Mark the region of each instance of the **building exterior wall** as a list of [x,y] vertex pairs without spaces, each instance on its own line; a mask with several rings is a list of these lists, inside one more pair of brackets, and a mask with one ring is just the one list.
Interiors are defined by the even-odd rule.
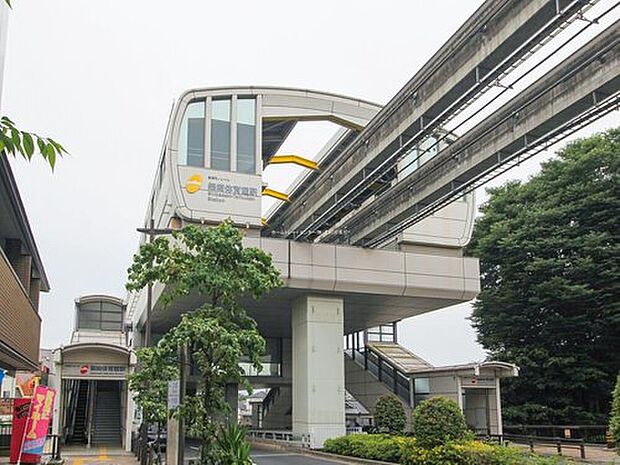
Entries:
[[9,368],[14,368],[32,369],[38,366],[41,320],[30,299],[29,292],[26,291],[1,248],[0,249],[0,342],[26,359],[20,362],[14,358],[10,358],[0,351],[0,363]]

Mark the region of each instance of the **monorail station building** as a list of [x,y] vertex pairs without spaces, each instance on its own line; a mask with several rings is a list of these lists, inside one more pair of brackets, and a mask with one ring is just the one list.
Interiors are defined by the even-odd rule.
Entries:
[[64,445],[81,447],[106,446],[130,448],[134,410],[133,397],[127,386],[127,376],[135,367],[135,356],[127,344],[128,333],[124,329],[123,321],[125,306],[122,300],[115,297],[103,295],[88,295],[76,299],[74,327],[70,343],[53,351],[53,360],[55,368],[54,387],[58,392],[53,419],[53,432],[59,435]]
[[[409,411],[428,396],[442,395],[455,399],[463,409],[471,426],[481,431],[501,433],[500,379],[516,375],[516,366],[495,362],[435,368],[398,344],[397,321],[469,300],[479,293],[478,259],[462,255],[472,231],[475,206],[472,194],[465,195],[429,217],[372,248],[349,244],[356,231],[338,228],[348,218],[346,213],[322,231],[310,228],[318,213],[303,215],[309,205],[302,200],[309,191],[321,191],[338,202],[350,195],[326,175],[341,167],[343,152],[364,144],[364,129],[381,109],[379,105],[344,96],[300,89],[255,87],[192,89],[181,96],[171,114],[143,226],[159,229],[180,228],[188,224],[214,225],[230,217],[244,232],[246,246],[256,246],[271,254],[285,284],[258,302],[248,301],[246,307],[268,343],[261,374],[246,371],[254,387],[271,389],[261,404],[261,428],[284,431],[311,447],[321,447],[325,439],[345,434],[345,390],[371,412],[379,395],[390,393],[398,397]],[[330,121],[340,127],[318,154],[282,154],[279,150],[297,123],[304,121]],[[180,299],[164,310],[159,299],[164,287],[154,285],[151,327],[155,339],[179,321],[181,309],[196,308],[205,303],[197,294]],[[450,136],[419,143],[400,158],[398,173],[390,179],[377,179],[374,196],[432,158],[441,144],[448,144]],[[308,169],[283,193],[266,186],[262,174],[268,164],[296,163]],[[133,328],[131,343],[136,348],[142,344],[147,312],[146,290],[128,295],[126,320]],[[263,217],[261,213],[261,196],[270,195],[282,200]],[[350,210],[362,206],[351,201]]]

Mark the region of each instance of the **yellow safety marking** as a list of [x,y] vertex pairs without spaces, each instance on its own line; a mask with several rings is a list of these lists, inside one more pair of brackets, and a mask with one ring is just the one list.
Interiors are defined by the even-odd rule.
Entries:
[[82,458],[77,458],[73,460],[71,460],[71,464],[74,465],[84,465],[84,459]]
[[262,193],[262,195],[270,196],[279,200],[286,201],[290,200],[289,199],[288,195],[285,193],[280,192],[269,188],[263,188]]
[[261,217],[261,223],[263,226],[267,225],[267,219],[265,217]]
[[101,460],[105,460],[109,458],[107,454],[107,448],[105,447],[100,447],[99,450],[99,454],[98,459]]
[[318,170],[318,165],[315,161],[302,157],[298,155],[290,154],[284,155],[275,155],[269,160],[269,164],[294,164],[313,170]]

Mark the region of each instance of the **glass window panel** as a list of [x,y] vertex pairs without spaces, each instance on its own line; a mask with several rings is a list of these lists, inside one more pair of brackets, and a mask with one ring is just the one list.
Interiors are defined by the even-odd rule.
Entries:
[[100,321],[101,317],[100,312],[96,312],[80,311],[79,316],[80,322],[85,321]]
[[255,100],[252,98],[239,98],[237,101],[237,171],[243,173],[254,174],[256,170],[255,143]]
[[230,171],[230,139],[231,99],[223,99],[221,100],[212,100],[212,106],[211,129],[211,168],[226,171]]
[[102,321],[101,324],[101,329],[104,330],[116,330],[120,331],[122,328],[121,329],[122,324],[119,322],[114,322]]
[[81,303],[79,307],[81,311],[100,311],[101,306],[101,302],[92,302],[90,303],[86,303],[82,304]]
[[105,321],[114,321],[118,322],[122,321],[122,316],[120,313],[102,312],[101,319]]
[[183,117],[180,130],[178,148],[178,154],[179,164],[194,166],[204,166],[204,150],[205,102],[203,101],[197,101],[189,104]]
[[415,391],[416,395],[421,394],[429,394],[430,392],[430,379],[426,378],[415,378],[414,381]]
[[100,329],[100,323],[97,319],[97,321],[86,321],[80,320],[79,327],[79,329]]
[[123,308],[118,305],[111,303],[106,302],[102,302],[101,307],[102,311],[121,314],[122,313],[122,309]]

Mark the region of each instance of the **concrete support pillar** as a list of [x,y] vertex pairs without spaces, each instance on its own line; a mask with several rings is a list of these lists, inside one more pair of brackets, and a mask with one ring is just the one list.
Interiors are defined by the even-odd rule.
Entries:
[[343,300],[339,298],[306,295],[294,301],[292,312],[292,338],[293,356],[292,377],[293,399],[292,403],[293,433],[300,436],[314,448],[321,448],[326,439],[345,435],[345,425],[344,396],[343,315],[344,310]]

